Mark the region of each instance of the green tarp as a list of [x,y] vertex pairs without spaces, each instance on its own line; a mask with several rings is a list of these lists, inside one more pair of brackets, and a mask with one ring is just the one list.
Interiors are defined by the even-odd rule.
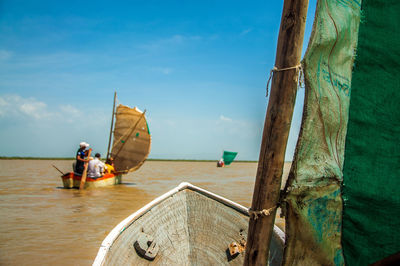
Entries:
[[319,0],[309,46],[303,62],[305,75],[306,93],[302,125],[293,163],[285,189],[283,210],[287,218],[286,229],[287,238],[284,259],[284,265],[368,265],[400,251],[400,166],[400,7],[400,0],[347,0]]
[[302,125],[291,170],[286,188],[286,224],[287,246],[285,250],[284,265],[342,265],[344,261],[341,245],[342,202],[341,195],[342,170],[344,158],[344,147],[350,98],[351,75],[357,41],[360,12],[360,1],[345,1],[324,0],[318,1],[312,33],[307,51],[303,62],[306,91]]
[[345,149],[345,158],[343,174],[343,198],[344,202],[342,242],[345,260],[347,265],[368,265],[400,251],[400,98],[400,0],[363,0],[362,9],[363,18],[359,28],[359,39],[353,76],[348,128]]

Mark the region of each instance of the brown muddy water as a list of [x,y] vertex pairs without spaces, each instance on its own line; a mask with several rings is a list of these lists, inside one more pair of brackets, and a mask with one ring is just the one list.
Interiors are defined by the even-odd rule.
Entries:
[[[148,161],[137,171],[123,177],[122,184],[115,186],[81,191],[74,189],[63,189],[59,172],[51,166],[55,164],[61,171],[69,172],[72,167],[72,160],[0,160],[0,265],[91,265],[104,238],[119,222],[155,198],[172,189],[182,182],[186,181],[243,205],[249,207],[251,203],[256,173],[257,163],[235,163],[224,168],[217,168],[215,162],[182,162]],[[278,218],[277,222],[278,226],[283,227],[283,220]],[[284,175],[287,175],[290,164],[285,165]]]

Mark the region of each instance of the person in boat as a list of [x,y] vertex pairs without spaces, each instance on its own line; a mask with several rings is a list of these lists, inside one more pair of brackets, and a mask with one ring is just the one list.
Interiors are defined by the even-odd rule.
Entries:
[[90,178],[97,178],[103,176],[105,167],[104,163],[99,159],[101,159],[101,155],[99,153],[95,153],[95,158],[89,161],[88,166],[88,171],[87,176]]
[[84,170],[84,166],[85,162],[89,162],[89,159],[86,159],[88,152],[87,148],[89,147],[89,144],[85,142],[81,142],[80,145],[80,147],[77,152],[76,157],[76,162],[74,168],[74,172],[78,174],[82,175],[82,174]]
[[217,166],[219,167],[223,167],[225,163],[224,162],[223,158],[222,158],[218,161]]
[[108,174],[114,174],[115,172],[114,164],[113,159],[112,157],[111,157],[107,159],[105,163],[105,172]]

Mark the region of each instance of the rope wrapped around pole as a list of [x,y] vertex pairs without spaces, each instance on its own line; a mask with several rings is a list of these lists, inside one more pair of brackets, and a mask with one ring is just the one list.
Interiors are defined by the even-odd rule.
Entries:
[[[280,191],[287,143],[298,86],[298,77],[300,70],[301,53],[308,5],[308,0],[284,0],[282,15],[277,47],[275,64],[276,68],[272,69],[271,84],[271,89],[263,133],[251,208],[263,211],[253,213],[253,219],[249,219],[249,223],[244,266],[259,265],[266,265],[268,258],[275,219],[276,207],[280,200]],[[262,219],[255,219],[261,215]]]
[[266,91],[266,97],[268,97],[269,93],[269,86],[274,73],[277,72],[285,71],[289,70],[296,69],[296,73],[295,78],[296,83],[298,83],[298,86],[302,87],[303,85],[302,79],[303,75],[303,71],[302,64],[300,63],[295,66],[283,68],[280,68],[280,69],[275,66],[271,69],[269,77],[267,82]]
[[277,207],[278,206],[275,206],[268,209],[264,209],[260,211],[254,211],[250,209],[249,210],[249,214],[251,219],[257,220],[259,217],[260,215],[260,218],[268,216],[270,216]]

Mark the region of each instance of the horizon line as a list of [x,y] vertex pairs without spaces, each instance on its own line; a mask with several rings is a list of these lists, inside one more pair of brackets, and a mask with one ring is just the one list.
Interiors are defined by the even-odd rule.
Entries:
[[[75,160],[75,158],[73,157],[45,157],[25,156],[0,156],[0,160]],[[217,159],[167,159],[153,158],[149,158],[145,160],[148,161],[176,161],[197,162],[214,162],[219,160]],[[233,162],[252,163],[258,163],[258,160],[236,160]],[[291,161],[284,161],[287,162],[293,162]]]

